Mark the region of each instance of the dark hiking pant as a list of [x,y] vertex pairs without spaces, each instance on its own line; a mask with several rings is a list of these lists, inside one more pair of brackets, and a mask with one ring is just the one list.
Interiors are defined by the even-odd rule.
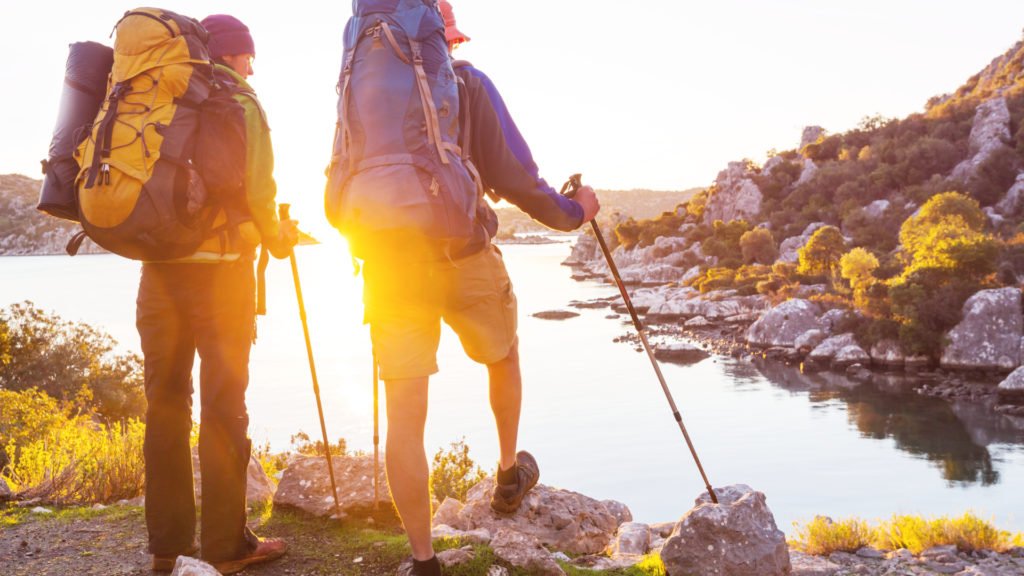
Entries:
[[246,528],[246,474],[251,446],[247,433],[248,417],[245,403],[250,349],[254,335],[255,293],[252,262],[244,258],[235,263],[187,264],[144,263],[137,301],[137,324],[144,357],[145,387],[148,404],[144,449],[146,481],[145,511],[151,554],[168,557],[188,551],[194,542],[196,514],[190,446],[193,383],[191,375],[196,351],[200,358],[200,395],[201,407],[199,453],[202,481],[201,547],[204,559],[214,562],[235,559],[247,553]]

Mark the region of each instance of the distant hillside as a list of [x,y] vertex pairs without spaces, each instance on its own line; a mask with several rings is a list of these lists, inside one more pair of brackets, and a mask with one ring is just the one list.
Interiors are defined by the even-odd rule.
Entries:
[[[0,175],[0,255],[31,255],[64,254],[67,241],[80,229],[77,224],[51,217],[35,209],[41,182],[23,175]],[[82,246],[81,253],[103,252],[88,240]]]
[[[629,218],[640,219],[651,218],[667,211],[672,211],[680,204],[684,203],[701,189],[698,188],[681,191],[657,191],[637,189],[631,190],[596,190],[601,206],[599,219],[608,222],[616,222]],[[508,203],[503,201],[496,206],[500,226],[499,235],[506,235],[523,232],[543,231],[548,229],[534,221],[526,214]]]

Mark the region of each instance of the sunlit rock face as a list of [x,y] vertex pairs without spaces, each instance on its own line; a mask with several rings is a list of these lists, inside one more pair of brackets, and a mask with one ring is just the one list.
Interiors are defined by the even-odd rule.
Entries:
[[818,317],[821,311],[818,305],[809,301],[801,299],[792,299],[782,303],[768,311],[758,320],[751,325],[746,334],[747,341],[750,345],[765,347],[773,346],[792,347],[799,336],[812,329],[820,328]]
[[1010,127],[1010,113],[1005,98],[996,98],[987,101],[978,106],[975,115],[969,140],[969,156],[954,168],[950,178],[967,184],[977,174],[978,168],[984,164],[993,154],[1009,148],[1008,144],[1011,140]]
[[714,504],[706,492],[695,500],[696,506],[683,516],[664,545],[661,556],[668,574],[693,574],[727,576],[783,576],[791,573],[789,553],[783,532],[777,528],[774,518],[766,503],[765,495],[745,485],[739,484],[715,489],[719,504]]
[[717,177],[715,191],[708,199],[704,215],[704,222],[709,224],[717,220],[727,222],[738,219],[749,219],[755,216],[760,212],[763,196],[760,189],[751,178],[745,162],[731,162],[726,170],[721,171]]
[[942,351],[941,366],[947,369],[972,370],[1012,370],[1021,364],[1021,341],[1024,330],[1021,291],[1015,287],[980,291],[969,298],[962,308],[962,321],[947,334],[948,343]]

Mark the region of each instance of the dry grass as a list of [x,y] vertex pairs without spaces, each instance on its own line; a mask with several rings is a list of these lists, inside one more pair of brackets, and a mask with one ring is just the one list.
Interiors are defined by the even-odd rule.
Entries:
[[872,527],[865,521],[854,518],[835,521],[820,516],[805,524],[794,523],[796,531],[792,546],[809,554],[826,555],[839,551],[852,552],[869,545],[882,550],[906,549],[916,554],[937,546],[954,545],[961,551],[967,552],[985,550],[1004,552],[1013,547],[1024,545],[1024,534],[1016,534],[996,528],[992,523],[968,512],[958,517],[927,518],[911,515],[897,515]]

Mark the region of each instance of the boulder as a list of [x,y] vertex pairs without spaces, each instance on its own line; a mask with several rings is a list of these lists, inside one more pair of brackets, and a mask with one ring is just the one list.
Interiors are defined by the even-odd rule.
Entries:
[[962,308],[962,321],[947,334],[948,343],[942,351],[941,366],[945,369],[974,370],[1012,370],[1021,364],[1021,339],[1024,334],[1024,318],[1022,314],[1021,290],[1015,287],[980,291],[969,298]]
[[603,500],[602,503],[608,511],[610,513],[615,517],[617,523],[620,525],[624,523],[631,522],[633,518],[631,511],[626,504],[615,500]]
[[[246,502],[250,506],[267,504],[273,501],[276,490],[274,483],[265,472],[259,462],[254,456],[250,456],[247,471]],[[201,505],[202,495],[200,464],[197,447],[192,447],[192,454],[195,498],[197,505]]]
[[995,206],[996,211],[1006,218],[1016,218],[1024,207],[1024,171],[1017,176],[1014,183],[1003,198]]
[[471,561],[475,556],[472,547],[468,547],[468,549],[462,548],[458,548],[445,550],[436,554],[438,560],[443,567],[450,567],[459,565]]
[[650,526],[644,523],[632,522],[627,522],[620,525],[614,540],[609,547],[609,552],[614,556],[639,556],[647,553],[650,548],[652,533]]
[[509,572],[508,569],[502,566],[495,564],[489,567],[487,571],[486,576],[509,576]]
[[[296,508],[317,516],[330,516],[334,514],[334,506],[325,457],[302,457],[295,460],[284,472],[274,498],[274,506]],[[334,475],[337,485],[341,512],[352,515],[369,513],[374,510],[374,492],[373,481],[374,463],[372,455],[332,457]],[[390,508],[388,486],[383,464],[378,474],[380,504],[382,508]]]
[[794,340],[793,347],[797,350],[806,353],[814,349],[825,340],[827,336],[825,332],[818,328],[814,328],[805,332]]
[[990,156],[1000,149],[1009,149],[1008,144],[1011,140],[1010,131],[1010,113],[1005,98],[1000,97],[988,100],[977,107],[969,139],[969,156],[955,167],[951,174],[951,179],[967,183],[977,175],[978,168],[987,161]]
[[696,506],[683,516],[662,549],[661,554],[667,573],[675,575],[694,574],[728,576],[782,576],[790,574],[791,566],[785,536],[777,527],[764,495],[745,485],[733,485],[716,489],[719,504],[711,503],[709,495],[704,492],[696,501]]
[[766,312],[763,316],[749,327],[746,333],[747,342],[751,345],[765,347],[777,346],[792,347],[797,337],[812,329],[819,328],[817,316],[820,312],[818,305],[809,301],[801,299],[792,299],[782,303]]
[[798,262],[798,252],[807,242],[813,233],[820,228],[825,226],[826,224],[822,222],[817,222],[808,225],[801,234],[800,236],[796,236],[785,239],[781,242],[779,249],[779,256],[778,260],[783,262],[794,263]]
[[871,220],[879,220],[891,206],[891,201],[882,199],[884,200],[877,200],[872,202],[863,208],[862,213]]
[[756,215],[760,212],[763,196],[761,191],[751,178],[752,174],[748,172],[747,164],[743,162],[731,162],[726,170],[721,171],[717,177],[714,192],[708,199],[703,218],[706,224],[710,224],[717,220],[727,222],[738,219],[748,219]]
[[[851,344],[840,349],[833,357],[831,363],[831,368],[841,370],[856,365],[862,366],[870,362],[870,356],[864,351],[862,347],[856,344]],[[861,372],[860,377],[864,376]]]
[[873,344],[870,350],[871,363],[875,366],[885,368],[903,368],[905,364],[906,358],[898,341],[890,339],[885,339]]
[[0,478],[0,502],[5,502],[9,500],[13,497],[12,491],[6,481],[2,478]]
[[578,493],[539,484],[526,495],[519,510],[512,515],[499,515],[490,509],[490,497],[494,484],[494,477],[487,477],[469,490],[466,503],[452,524],[453,528],[466,531],[483,528],[495,535],[503,528],[536,538],[544,545],[573,554],[593,554],[603,551],[611,541],[618,527],[617,519],[602,502]]
[[843,567],[822,557],[805,554],[798,551],[790,552],[792,571],[793,576],[835,576],[841,573]]
[[830,309],[823,314],[820,318],[820,322],[824,331],[828,334],[834,334],[840,326],[842,322],[848,318],[853,313],[849,311],[840,309]]
[[458,499],[447,497],[436,510],[433,516],[432,525],[451,525],[457,518],[459,513],[464,506]]
[[999,402],[1003,404],[1020,405],[1024,405],[1024,367],[1019,367],[1007,376],[999,385],[997,390]]
[[580,316],[580,313],[563,310],[553,310],[551,311],[543,311],[532,314],[533,317],[545,320],[564,320]]
[[703,316],[707,321],[720,321],[727,318],[745,314],[760,313],[768,307],[768,301],[763,295],[739,296],[728,296],[718,293],[700,294],[688,287],[668,293],[666,299],[659,303],[655,303],[649,310],[649,314],[655,317],[670,319],[674,318]]
[[668,362],[684,365],[694,364],[710,357],[710,354],[704,350],[696,346],[686,342],[673,342],[656,345],[654,352],[655,358]]
[[603,258],[600,247],[596,238],[594,235],[585,233],[578,236],[569,256],[562,264],[572,266],[579,266],[584,265],[596,260]]
[[187,556],[178,556],[175,563],[171,576],[220,576],[220,572],[216,570],[213,566],[201,560]]
[[823,341],[808,354],[807,359],[819,363],[829,364],[839,351],[848,346],[857,344],[854,336],[851,332],[829,337]]
[[564,572],[552,556],[536,537],[507,528],[501,528],[491,541],[491,546],[496,556],[514,566],[525,570],[529,573],[541,576],[564,576]]
[[803,166],[799,177],[793,185],[795,187],[807,183],[812,179],[819,169],[813,160],[809,159],[804,159]]

